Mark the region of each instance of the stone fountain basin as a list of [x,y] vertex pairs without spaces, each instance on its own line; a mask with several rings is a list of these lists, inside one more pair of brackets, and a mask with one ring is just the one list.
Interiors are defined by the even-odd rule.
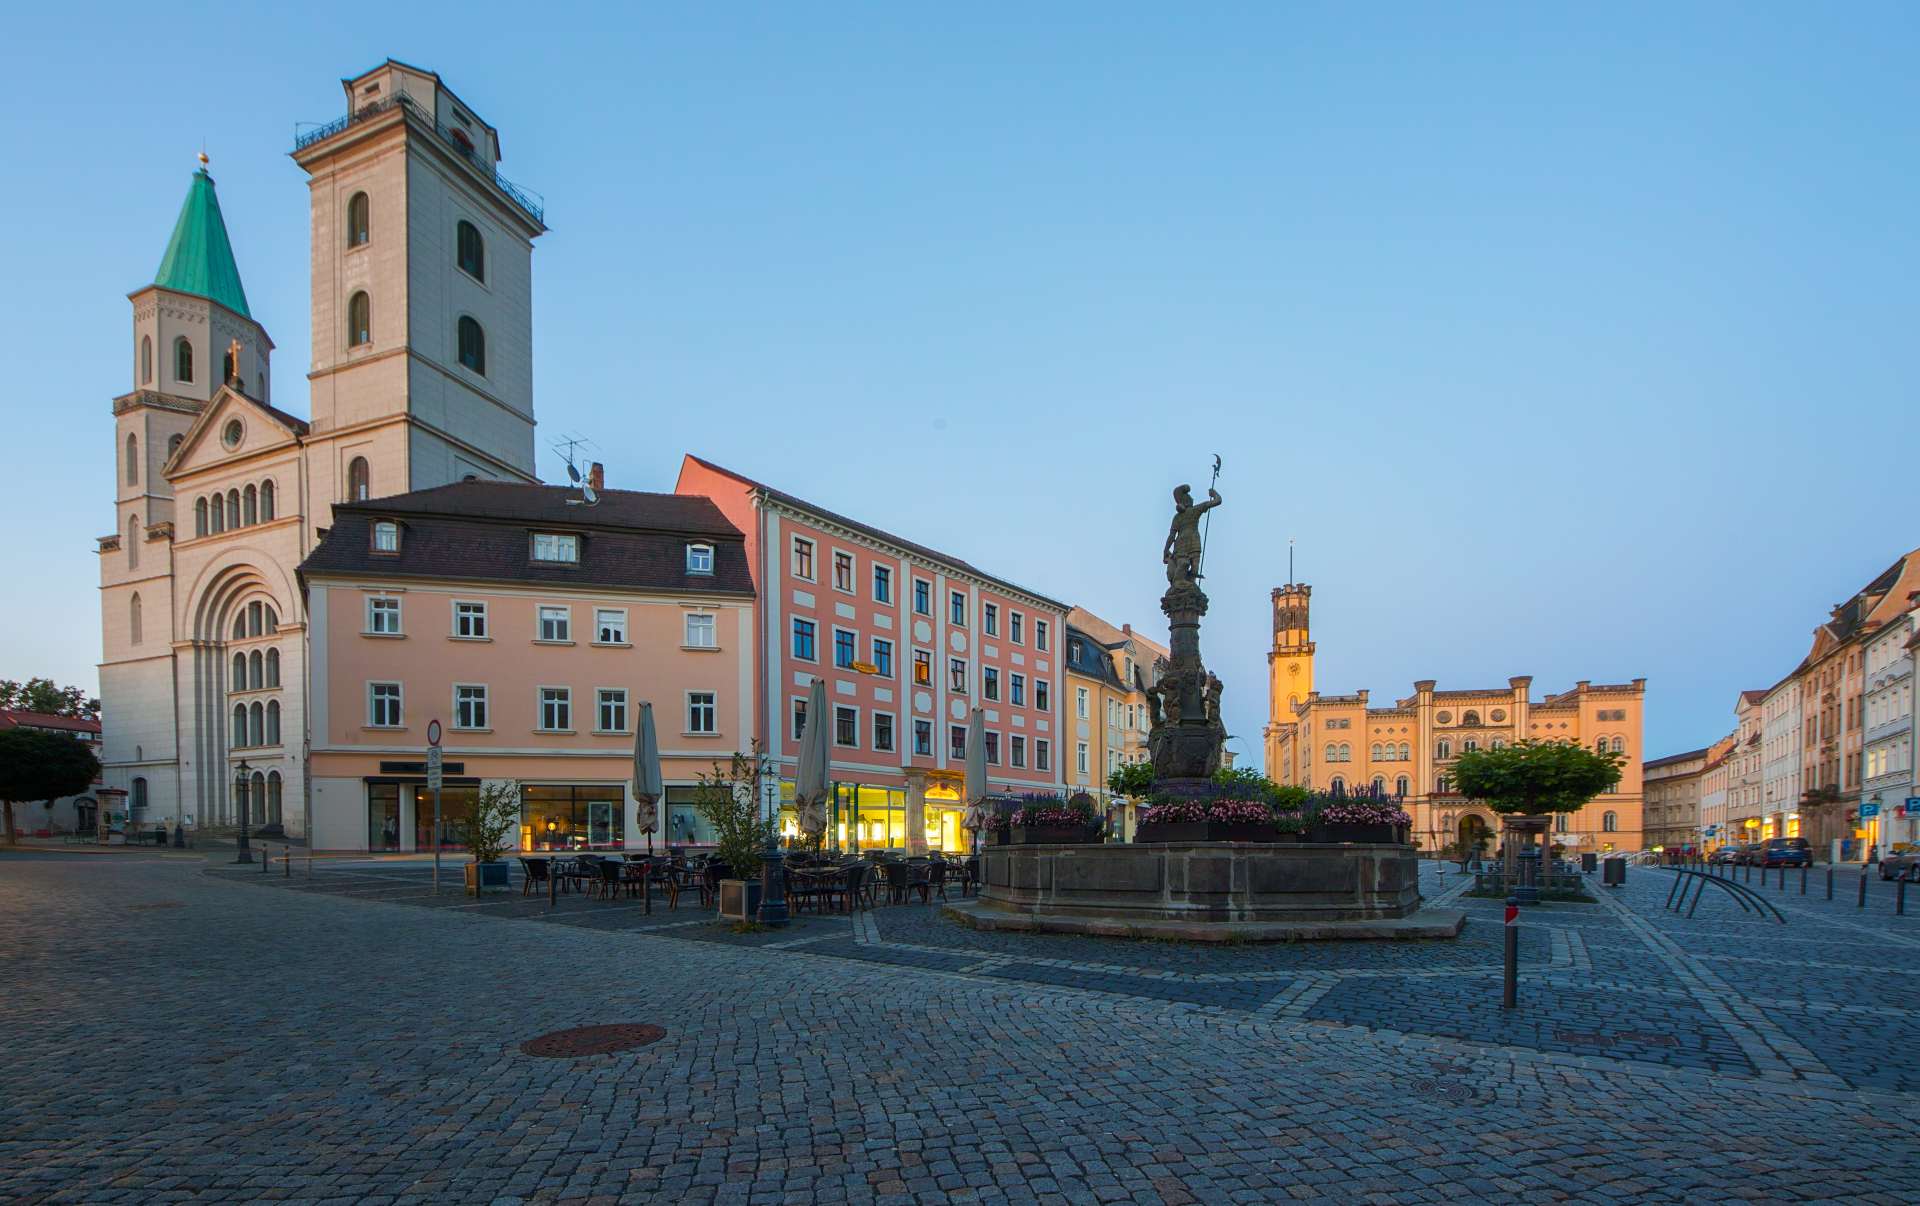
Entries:
[[1395,844],[1317,843],[1170,842],[1160,843],[995,846],[982,852],[982,883],[978,899],[947,905],[949,917],[983,929],[1026,930],[1211,941],[1274,941],[1331,938],[1456,937],[1464,922],[1463,910],[1422,908],[1416,859],[1410,846]]

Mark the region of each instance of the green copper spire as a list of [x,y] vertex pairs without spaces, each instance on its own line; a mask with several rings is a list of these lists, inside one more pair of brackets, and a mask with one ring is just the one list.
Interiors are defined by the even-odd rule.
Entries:
[[160,287],[207,298],[241,315],[251,317],[212,180],[205,167],[204,163],[196,172],[153,283]]

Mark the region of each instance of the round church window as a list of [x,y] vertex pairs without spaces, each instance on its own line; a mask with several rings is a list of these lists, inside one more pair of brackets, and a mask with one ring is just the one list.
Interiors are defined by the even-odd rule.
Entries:
[[1436,714],[1436,721],[1441,724],[1446,724],[1451,722],[1452,718],[1452,714],[1448,711],[1441,711]]
[[1506,712],[1502,709],[1493,709],[1490,714],[1491,720],[1495,723],[1499,723],[1505,721],[1506,717]]
[[225,426],[222,433],[222,442],[229,449],[235,448],[240,444],[243,434],[243,428],[241,422],[237,419],[229,421]]

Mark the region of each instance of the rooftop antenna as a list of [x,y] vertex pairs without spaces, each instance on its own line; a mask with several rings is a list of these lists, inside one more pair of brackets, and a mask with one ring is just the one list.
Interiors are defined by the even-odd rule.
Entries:
[[563,436],[552,445],[553,449],[560,454],[565,462],[567,474],[572,482],[580,486],[583,497],[579,499],[567,499],[567,505],[595,505],[598,500],[598,492],[591,482],[584,478],[577,465],[577,455],[580,448],[598,448],[592,441],[578,434],[568,434]]
[[1289,555],[1288,586],[1294,585],[1295,581],[1294,558],[1294,551],[1295,539],[1290,537],[1288,549]]

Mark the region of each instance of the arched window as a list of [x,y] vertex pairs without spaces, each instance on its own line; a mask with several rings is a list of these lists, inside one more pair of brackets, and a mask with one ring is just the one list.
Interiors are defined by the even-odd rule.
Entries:
[[1603,814],[1602,823],[1602,831],[1610,833],[1618,831],[1618,818],[1616,812],[1608,811]]
[[486,374],[486,358],[484,333],[479,323],[471,317],[462,315],[458,322],[458,358],[460,363],[474,372],[482,375]]
[[278,824],[282,822],[283,779],[277,770],[268,773],[266,785],[267,795],[267,819],[269,823]]
[[365,457],[356,457],[349,463],[347,477],[347,497],[349,501],[363,501],[369,497],[369,466]]
[[148,782],[145,777],[135,777],[131,782],[131,792],[130,803],[133,810],[144,812],[149,805]]
[[350,298],[347,310],[348,334],[348,347],[362,346],[370,343],[371,316],[369,295],[364,291],[354,293]]
[[1442,739],[1435,743],[1435,756],[1436,760],[1441,760],[1450,757],[1452,753],[1452,748],[1450,740],[1446,739]]
[[235,639],[244,639],[246,635],[246,623],[244,610],[236,612],[235,617],[233,635]]
[[1568,815],[1565,813],[1558,813],[1555,819],[1555,831],[1559,833],[1564,833],[1568,832],[1569,824]]
[[136,645],[142,643],[142,601],[138,592],[134,592],[131,597],[129,608],[129,629],[130,643]]
[[1435,789],[1438,794],[1449,794],[1452,790],[1452,783],[1449,776],[1444,775],[1437,777]]
[[191,383],[194,379],[194,360],[192,344],[185,336],[175,338],[174,347],[174,358],[175,380],[182,383]]
[[251,705],[249,716],[249,722],[248,733],[251,745],[258,746],[264,744],[264,708],[261,703],[256,702]]
[[460,269],[476,279],[485,281],[484,255],[484,246],[480,233],[472,223],[462,220],[457,223],[457,263]]
[[1462,749],[1463,753],[1476,751],[1479,747],[1477,739],[1467,738],[1462,742]]
[[1608,748],[1608,740],[1604,737],[1596,738],[1595,748],[1596,752],[1607,752]]
[[261,651],[255,650],[249,655],[248,666],[248,686],[252,689],[258,689],[264,686],[264,659]]
[[246,613],[247,621],[247,632],[249,636],[259,636],[263,634],[264,628],[264,619],[263,604],[257,600],[248,604]]
[[240,496],[237,489],[233,489],[228,492],[226,499],[227,525],[230,529],[241,527]]
[[140,380],[142,385],[148,385],[152,383],[153,368],[153,346],[151,336],[143,336],[141,344],[140,361]]
[[1478,712],[1474,710],[1468,710],[1463,713],[1462,722],[1463,726],[1478,726],[1482,723]]
[[265,775],[259,771],[255,771],[251,780],[248,800],[252,824],[264,824],[266,820],[266,810],[267,804]]
[[1504,749],[1507,743],[1505,739],[1495,737],[1490,742],[1490,748],[1495,750]]
[[[237,652],[233,655],[232,673],[230,681],[230,690],[236,692],[247,689],[247,667],[245,654]],[[240,636],[244,634],[240,631],[236,631],[235,635]]]
[[1619,753],[1625,753],[1624,737],[1616,736],[1612,739],[1611,748],[1612,752]]
[[270,480],[260,484],[260,518],[262,522],[271,522],[275,517],[275,484]]
[[1398,748],[1398,760],[1405,761],[1410,760],[1410,744],[1406,743],[1402,743]]
[[129,515],[126,543],[127,563],[129,569],[137,568],[138,564],[139,541],[140,535],[140,522],[139,517],[137,513]]
[[1350,762],[1352,757],[1350,744],[1342,742],[1339,748],[1339,757],[1341,762]]
[[1410,782],[1408,777],[1401,776],[1396,779],[1395,791],[1397,796],[1404,798],[1410,792]]
[[138,442],[137,436],[133,433],[129,433],[126,438],[125,449],[125,456],[126,462],[125,471],[127,484],[136,485],[139,481],[139,465]]
[[1345,788],[1345,782],[1342,776],[1334,776],[1330,783],[1330,793],[1337,796],[1344,794]]
[[347,205],[347,246],[351,248],[367,244],[370,240],[370,200],[365,192],[353,194]]
[[1338,746],[1334,743],[1330,742],[1325,745],[1325,760],[1328,762],[1333,762],[1338,760]]
[[266,652],[265,663],[265,685],[271,688],[281,686],[281,658],[278,648],[271,648]]
[[166,448],[166,455],[169,461],[176,455],[183,441],[183,435],[176,433],[169,438]]
[[1382,760],[1382,747],[1380,743],[1373,743],[1370,747],[1370,760],[1374,761],[1378,761]]
[[264,606],[264,633],[271,636],[277,632],[277,612],[270,603]]
[[1372,781],[1370,786],[1373,793],[1378,796],[1384,796],[1386,789],[1384,776],[1375,776]]
[[210,518],[208,508],[208,500],[203,497],[195,501],[196,535],[207,535],[219,530],[220,509],[216,503]]
[[275,700],[268,703],[266,711],[265,745],[281,745],[281,704]]
[[251,525],[258,522],[258,497],[256,487],[250,484],[245,488],[243,495],[243,517],[246,524]]
[[235,704],[233,711],[233,727],[232,744],[236,749],[247,745],[247,710],[244,704]]

